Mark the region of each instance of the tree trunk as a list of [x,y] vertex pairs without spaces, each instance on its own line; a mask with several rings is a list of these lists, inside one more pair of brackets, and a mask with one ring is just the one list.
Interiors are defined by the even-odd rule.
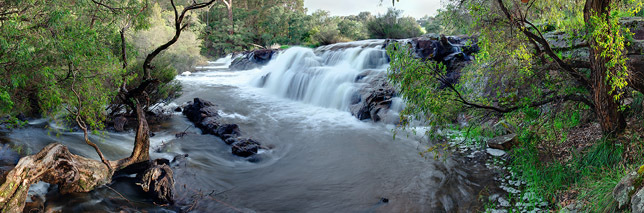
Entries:
[[149,135],[149,127],[147,121],[145,117],[145,113],[141,104],[137,102],[136,109],[138,125],[135,138],[134,147],[132,153],[129,157],[116,161],[110,162],[112,167],[116,170],[118,170],[135,163],[137,163],[149,160],[149,148],[150,144]]
[[[594,38],[588,39],[590,47],[589,54],[590,54],[591,72],[593,95],[593,100],[595,104],[595,110],[601,128],[604,135],[612,135],[617,134],[623,131],[626,125],[625,119],[619,108],[619,104],[614,97],[614,93],[611,93],[611,85],[609,85],[606,78],[608,72],[611,72],[606,66],[608,59],[600,55],[604,50],[604,48],[600,47]],[[587,0],[584,9],[584,18],[587,23],[591,23],[591,17],[600,17],[606,20],[602,20],[608,22],[608,15],[610,11],[611,0]]]
[[222,0],[226,6],[228,11],[228,16],[229,20],[231,23],[231,29],[229,30],[229,34],[232,35],[234,34],[234,27],[233,12],[232,10],[233,4],[232,0]]
[[62,194],[77,192],[89,192],[98,186],[106,184],[110,182],[112,174],[106,165],[101,162],[76,155],[70,153],[66,147],[58,143],[54,143],[45,147],[37,154],[25,157],[20,160],[14,169],[9,172],[4,183],[0,187],[0,209],[4,212],[22,212],[30,185],[39,181],[44,181],[51,184],[58,184],[59,190]]

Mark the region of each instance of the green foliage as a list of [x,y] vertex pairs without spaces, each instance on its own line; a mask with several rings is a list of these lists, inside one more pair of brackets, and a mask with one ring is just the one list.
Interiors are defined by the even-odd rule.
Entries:
[[455,100],[456,94],[450,90],[440,89],[442,84],[438,79],[439,76],[446,74],[446,67],[441,63],[425,61],[414,58],[410,48],[395,43],[387,47],[387,53],[390,58],[390,66],[388,69],[388,77],[400,93],[401,97],[405,100],[406,106],[401,113],[402,127],[408,126],[410,121],[415,120],[426,121],[435,130],[445,125],[449,124],[462,109],[462,105],[458,104],[448,104]]
[[[104,117],[104,108],[115,94],[120,77],[125,72],[120,67],[119,57],[114,55],[112,49],[116,45],[111,42],[118,37],[115,24],[110,22],[92,22],[92,17],[78,14],[87,14],[95,5],[90,2],[79,2],[57,1],[46,4],[39,2],[17,2],[7,8],[26,8],[21,14],[2,18],[7,18],[0,27],[0,53],[2,60],[0,69],[5,77],[0,82],[1,93],[0,100],[4,103],[2,111],[11,113],[28,112],[33,115],[41,113],[53,118],[63,112],[79,112],[82,119],[93,128],[101,128]],[[97,17],[114,18],[105,14],[98,13]]]
[[[151,63],[154,68],[151,72],[152,78],[159,80],[160,85],[149,92],[150,103],[155,103],[168,102],[179,97],[181,94],[181,84],[174,79],[177,74],[176,70],[173,66],[171,57],[168,53],[160,56]],[[129,71],[135,73],[135,77],[128,82],[128,85],[138,85],[142,82],[143,70],[143,61],[141,60],[133,64],[128,69]]]
[[627,60],[625,49],[627,44],[623,33],[630,34],[630,30],[627,28],[623,30],[619,23],[619,17],[616,12],[611,14],[602,14],[591,17],[590,29],[591,27],[590,37],[597,44],[594,48],[598,51],[600,51],[599,57],[606,61],[606,74],[607,84],[611,86],[610,94],[613,94],[614,98],[618,101],[624,93],[624,89],[628,85],[627,80],[628,73]]
[[462,35],[469,34],[473,33],[471,26],[473,22],[472,17],[469,13],[467,6],[460,5],[454,2],[448,2],[442,8],[438,10],[436,15],[432,17],[428,16],[421,18],[418,22],[424,29],[426,33],[432,33],[450,35]]
[[[209,11],[202,13],[199,17],[206,25],[201,36],[204,40],[201,52],[207,56],[216,57],[221,57],[230,53],[270,46],[274,44],[301,44],[308,40],[310,27],[309,23],[310,17],[305,14],[302,0],[279,0],[261,1],[246,0],[242,1],[235,1],[235,5],[232,9],[233,11],[233,21],[229,20],[227,7],[222,3],[218,1]],[[231,29],[234,34],[229,34]]]
[[[173,11],[167,10],[163,10],[159,4],[154,4],[150,6],[148,20],[149,24],[149,28],[137,31],[133,31],[128,34],[128,39],[132,41],[133,47],[139,54],[136,60],[143,60],[147,53],[151,52],[159,45],[171,39],[175,35],[174,20],[174,15]],[[162,53],[164,58],[177,70],[181,72],[190,70],[196,65],[205,63],[206,59],[200,54],[200,46],[203,41],[198,38],[199,33],[206,26],[193,14],[189,17],[190,26],[182,32],[178,41]]]
[[376,17],[368,21],[366,25],[371,38],[383,39],[386,38],[398,39],[416,37],[422,35],[423,31],[422,33],[420,26],[413,17],[402,17],[402,11],[391,8],[389,8],[386,14]]

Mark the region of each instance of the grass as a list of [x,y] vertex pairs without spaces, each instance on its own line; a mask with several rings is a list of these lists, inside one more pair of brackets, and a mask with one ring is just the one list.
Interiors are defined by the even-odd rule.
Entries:
[[622,154],[624,150],[623,146],[610,140],[603,139],[599,141],[588,150],[577,155],[573,155],[571,160],[564,162],[553,161],[546,162],[538,156],[539,150],[535,147],[536,143],[524,143],[522,147],[516,148],[513,152],[514,159],[511,163],[512,169],[520,178],[528,183],[523,191],[534,192],[545,200],[549,201],[552,209],[558,207],[556,206],[561,200],[562,194],[571,191],[579,191],[580,196],[577,199],[585,200],[588,205],[584,207],[591,212],[611,212],[616,206],[612,197],[612,190],[624,174],[625,168],[619,165],[622,159]]

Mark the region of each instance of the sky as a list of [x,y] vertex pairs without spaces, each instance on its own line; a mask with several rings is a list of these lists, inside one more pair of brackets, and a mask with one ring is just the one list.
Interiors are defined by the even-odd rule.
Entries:
[[[392,7],[391,0],[384,0],[381,5],[380,0],[304,0],[304,7],[308,8],[308,12],[309,14],[319,9],[330,11],[331,15],[337,16],[356,15],[360,12],[364,11],[368,11],[375,15],[376,14],[382,14],[386,13],[388,7]],[[440,0],[401,0],[393,6],[397,9],[403,10],[403,16],[411,16],[416,18],[420,18],[426,15],[430,15],[431,16],[436,14],[436,10],[440,8]]]

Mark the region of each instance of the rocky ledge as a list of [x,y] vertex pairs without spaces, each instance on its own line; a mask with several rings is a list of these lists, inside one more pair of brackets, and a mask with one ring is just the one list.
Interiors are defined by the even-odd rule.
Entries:
[[238,125],[236,124],[223,124],[219,122],[220,118],[216,105],[208,101],[198,98],[194,98],[194,100],[186,103],[182,110],[184,115],[200,129],[201,129],[203,134],[209,134],[214,135],[222,139],[227,144],[232,146],[232,154],[243,157],[248,157],[257,153],[259,149],[267,149],[258,142],[250,138],[243,137]]
[[[402,45],[407,45],[411,47],[415,57],[420,59],[441,62],[447,66],[447,75],[449,82],[457,83],[462,68],[472,61],[474,53],[478,52],[477,40],[475,37],[455,36],[447,36],[441,35],[429,34],[419,37],[410,39],[398,40],[386,40],[382,46],[384,50],[389,44],[398,43]],[[385,73],[371,70],[367,70],[356,77],[355,82],[362,85],[352,97],[352,102],[350,108],[350,112],[356,117],[361,120],[370,119],[375,122],[398,123],[400,119],[391,112],[392,105],[397,95],[394,87],[389,83]]]
[[258,68],[267,64],[271,60],[273,56],[278,50],[272,49],[261,49],[259,50],[247,51],[242,53],[238,56],[234,58],[229,67],[230,70],[247,70],[251,69]]

